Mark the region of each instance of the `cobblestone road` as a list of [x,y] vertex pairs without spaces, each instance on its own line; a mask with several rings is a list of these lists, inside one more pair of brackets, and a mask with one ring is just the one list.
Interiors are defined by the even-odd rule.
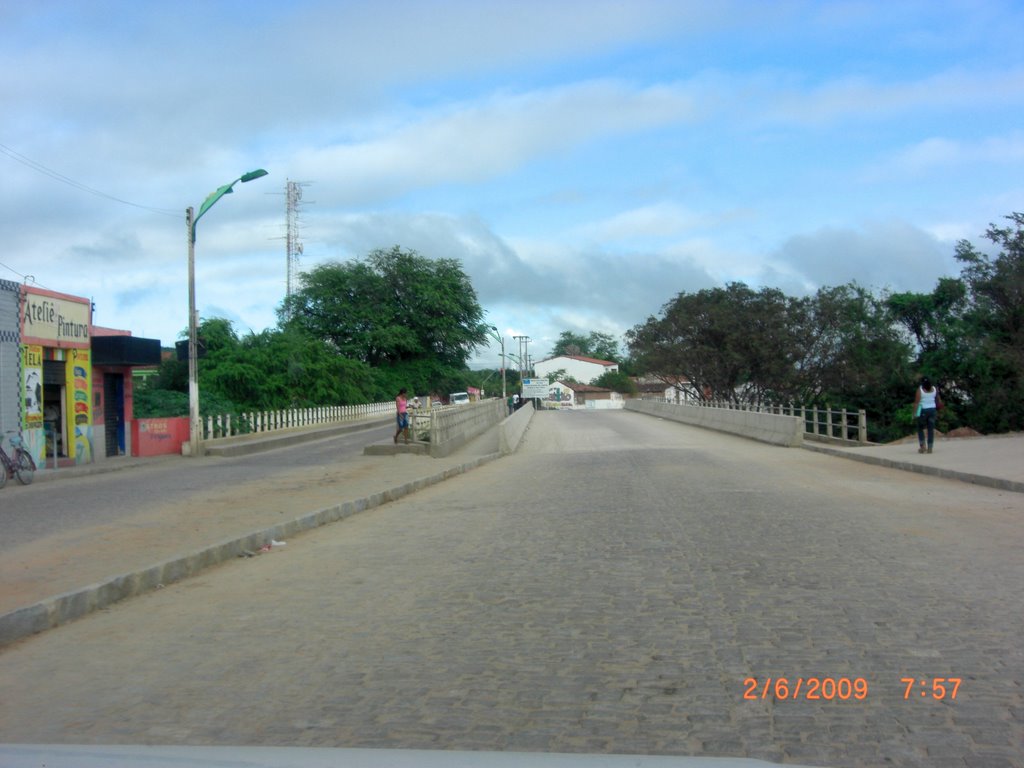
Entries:
[[[519,453],[402,500],[302,537],[256,559],[242,560],[23,642],[0,654],[0,740],[8,742],[246,744],[726,755],[834,766],[1024,766],[1024,578],[1024,496],[754,443],[623,412],[537,414]],[[795,698],[760,697],[767,679],[827,678],[868,681],[866,697],[809,700],[807,682]],[[934,678],[961,678],[956,698],[932,698]],[[916,679],[907,701],[902,677]]]

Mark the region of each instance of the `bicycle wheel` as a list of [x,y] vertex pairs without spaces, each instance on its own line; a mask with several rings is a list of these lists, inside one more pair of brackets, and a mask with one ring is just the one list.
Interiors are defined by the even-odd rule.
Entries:
[[6,455],[0,462],[0,488],[3,488],[6,484],[8,477],[9,472],[7,467],[6,460]]
[[16,457],[17,464],[15,472],[20,482],[26,485],[32,482],[36,468],[34,461],[30,455],[24,451],[19,451]]

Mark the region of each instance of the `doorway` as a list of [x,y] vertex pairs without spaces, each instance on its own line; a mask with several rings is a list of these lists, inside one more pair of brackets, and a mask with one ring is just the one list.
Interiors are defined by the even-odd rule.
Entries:
[[125,454],[125,428],[124,375],[119,373],[104,373],[103,380],[104,394],[103,398],[104,406],[104,419],[105,449],[107,458]]

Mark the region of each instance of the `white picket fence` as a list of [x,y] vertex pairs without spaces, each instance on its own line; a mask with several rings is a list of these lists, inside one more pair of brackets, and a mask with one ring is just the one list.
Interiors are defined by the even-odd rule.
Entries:
[[210,440],[244,434],[263,433],[286,429],[317,426],[387,415],[395,411],[395,403],[391,401],[347,406],[331,406],[273,411],[251,412],[239,414],[207,415],[202,421],[204,429],[203,440]]

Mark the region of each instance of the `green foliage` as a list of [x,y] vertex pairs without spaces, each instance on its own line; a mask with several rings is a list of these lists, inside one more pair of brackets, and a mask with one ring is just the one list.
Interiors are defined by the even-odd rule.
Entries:
[[[188,393],[145,387],[135,389],[133,396],[133,413],[135,418],[162,418],[185,417],[189,415]],[[213,393],[208,394],[204,393],[201,402],[203,414],[236,414],[241,410],[238,406]]]
[[771,288],[755,292],[740,283],[678,296],[663,307],[662,314],[634,327],[626,336],[635,367],[668,380],[681,374],[700,392],[708,392],[712,398],[754,403],[762,400],[867,410],[872,439],[884,440],[902,436],[916,428],[910,406],[918,378],[925,374],[939,385],[947,406],[939,415],[939,426],[943,431],[965,424],[985,433],[1024,429],[1024,214],[1013,213],[1006,228],[991,225],[984,236],[1000,248],[996,257],[986,255],[964,240],[957,245],[956,258],[964,265],[959,278],[941,277],[930,294],[892,293],[879,298],[856,284],[822,288],[812,297],[792,299]]
[[327,341],[343,356],[377,366],[417,360],[434,359],[448,367],[463,368],[473,350],[486,342],[487,334],[475,292],[460,263],[453,259],[430,259],[396,246],[390,250],[375,250],[362,261],[323,264],[302,275],[302,288],[287,299],[282,309],[282,318],[288,318],[286,325],[316,339]]
[[893,318],[915,345],[914,369],[937,383],[948,407],[940,414],[940,430],[965,424],[985,433],[1024,429],[1024,214],[1014,213],[1007,217],[1013,224],[1007,228],[991,225],[984,236],[1001,248],[994,258],[983,253],[965,240],[957,244],[955,256],[964,265],[959,279],[942,277],[931,294],[900,293],[889,297],[886,304]]
[[592,382],[593,385],[610,389],[619,393],[630,396],[635,396],[638,391],[635,381],[628,375],[619,371],[607,371]]
[[618,343],[612,335],[604,333],[593,331],[586,336],[567,330],[563,330],[551,353],[552,357],[561,355],[584,356],[614,362],[618,362],[622,356],[620,352]]
[[681,294],[666,305],[660,318],[650,318],[627,334],[635,364],[669,382],[679,375],[688,379],[700,395],[741,404],[790,403],[868,410],[873,416],[868,425],[879,435],[887,434],[895,412],[911,390],[907,365],[908,345],[900,339],[881,303],[856,284],[823,289],[811,298],[791,298],[776,289],[753,290],[737,282],[723,288],[707,289],[694,294]]
[[962,278],[966,285],[969,305],[962,317],[964,337],[958,340],[962,358],[953,383],[964,392],[963,401],[964,415],[975,428],[984,431],[1024,430],[1024,213],[1014,213],[1006,217],[1013,225],[1005,227],[990,226],[984,236],[1000,248],[999,253],[993,258],[978,251],[967,240],[957,244],[956,257],[963,265]]
[[163,361],[159,367],[157,375],[148,382],[146,388],[188,393],[188,361],[178,361],[175,356]]
[[698,392],[713,399],[740,402],[759,402],[770,395],[787,399],[800,383],[794,378],[797,356],[802,348],[800,329],[805,325],[804,308],[799,301],[787,298],[777,289],[764,289],[757,293],[742,283],[732,283],[723,288],[706,289],[694,294],[681,293],[664,307],[660,318],[650,318],[627,333],[627,340],[636,366],[669,380],[679,375],[686,376]]
[[401,361],[384,364],[373,370],[378,400],[392,400],[402,388],[406,388],[410,394],[421,395],[437,394],[445,398],[450,392],[465,391],[467,387],[472,385],[470,381],[473,374],[466,369],[446,364],[438,359],[424,359]]
[[200,363],[200,379],[205,389],[216,392],[253,410],[272,410],[330,404],[357,404],[371,401],[379,388],[373,371],[363,363],[341,357],[326,344],[290,328],[290,330],[266,330],[259,334],[252,333],[229,346],[224,346],[210,352]]
[[182,416],[189,416],[189,402],[187,392],[173,391],[148,386],[135,388],[133,395],[133,413],[136,418],[166,418]]

